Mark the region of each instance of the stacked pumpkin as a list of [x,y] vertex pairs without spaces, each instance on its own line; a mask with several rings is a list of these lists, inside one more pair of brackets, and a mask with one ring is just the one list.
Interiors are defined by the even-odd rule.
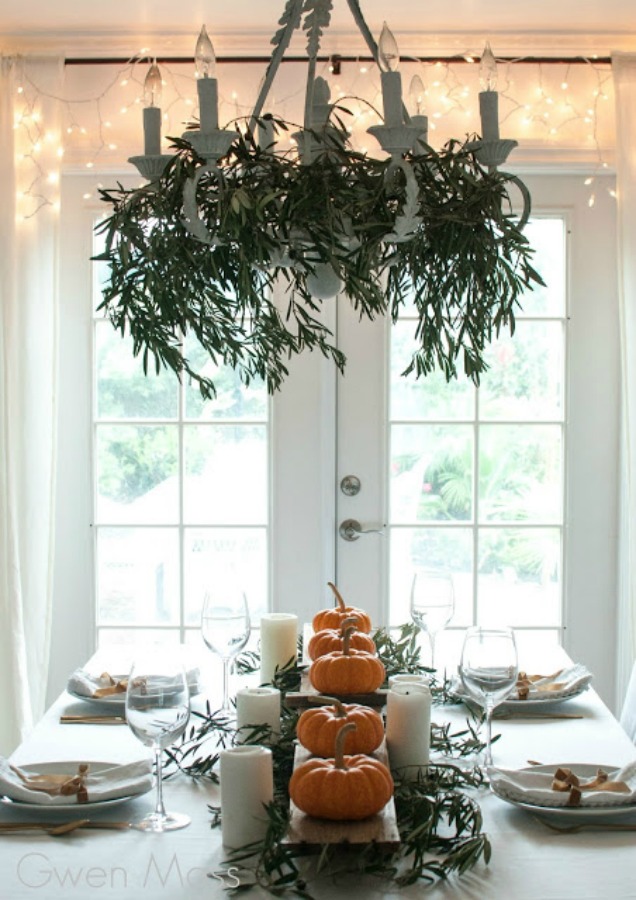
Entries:
[[321,611],[313,620],[314,634],[308,645],[308,653],[314,661],[310,669],[310,679],[313,686],[322,693],[313,700],[328,705],[304,711],[297,724],[297,739],[314,757],[295,769],[289,787],[291,799],[302,811],[317,818],[332,820],[360,820],[376,814],[386,805],[393,793],[393,783],[388,767],[370,755],[380,746],[384,737],[384,726],[380,716],[374,709],[358,704],[346,704],[323,693],[349,694],[373,692],[383,683],[385,675],[384,666],[375,654],[375,645],[367,633],[372,629],[369,617],[361,610],[346,606],[335,586],[330,584],[338,603],[337,609]]

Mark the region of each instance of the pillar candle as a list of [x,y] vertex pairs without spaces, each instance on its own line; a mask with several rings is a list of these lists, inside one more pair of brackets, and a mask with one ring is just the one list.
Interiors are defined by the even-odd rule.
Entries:
[[298,618],[295,614],[277,613],[266,614],[261,619],[260,647],[261,657],[261,684],[271,682],[276,668],[283,668],[291,659],[296,660],[297,649]]
[[498,105],[498,92],[490,89],[479,93],[479,98],[482,138],[485,141],[499,141]]
[[199,103],[200,127],[202,131],[208,133],[218,129],[218,83],[216,78],[203,77],[197,80],[197,88]]
[[391,688],[395,685],[402,684],[422,684],[428,687],[430,684],[430,680],[428,676],[422,674],[408,673],[399,673],[390,676],[388,682],[389,688]]
[[381,83],[383,100],[384,122],[386,126],[394,127],[403,125],[402,108],[402,99],[401,76],[399,72],[393,71],[381,71]]
[[249,726],[268,725],[274,733],[280,733],[281,701],[280,690],[270,687],[260,687],[256,688],[245,688],[238,691],[236,698],[237,730]]
[[271,750],[260,746],[244,746],[223,750],[220,755],[221,815],[223,844],[229,848],[235,849],[263,838],[268,827],[268,819],[263,805],[273,801],[273,766]]
[[143,112],[144,142],[144,155],[160,155],[161,151],[161,110],[157,107],[144,107]]
[[429,688],[425,684],[404,683],[394,685],[387,693],[386,739],[391,769],[401,769],[405,767],[415,767],[405,773],[407,778],[416,778],[418,767],[427,765],[429,761],[430,737],[431,696]]

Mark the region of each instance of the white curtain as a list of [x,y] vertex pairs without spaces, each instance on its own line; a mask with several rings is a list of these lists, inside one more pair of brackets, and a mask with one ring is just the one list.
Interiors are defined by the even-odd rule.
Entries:
[[59,202],[59,103],[53,98],[60,93],[63,67],[59,59],[39,60],[0,58],[0,305],[0,754],[10,753],[44,710],[49,652],[52,585],[57,378],[57,245]]
[[611,57],[616,101],[616,153],[617,177],[618,249],[622,384],[621,486],[620,497],[619,562],[619,596],[617,678],[618,709],[625,695],[636,653],[636,54],[616,53]]

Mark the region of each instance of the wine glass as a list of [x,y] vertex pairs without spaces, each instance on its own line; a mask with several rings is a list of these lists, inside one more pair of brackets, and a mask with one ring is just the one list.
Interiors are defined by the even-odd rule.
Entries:
[[157,788],[155,810],[133,826],[141,831],[162,832],[183,828],[190,824],[189,816],[177,813],[167,813],[163,802],[162,785],[162,751],[184,733],[189,718],[190,708],[189,690],[183,665],[167,647],[148,652],[135,661],[129,674],[126,696],[126,720],[135,737],[154,751]]
[[227,714],[231,713],[229,698],[229,669],[231,661],[247,644],[250,634],[250,617],[246,597],[243,591],[235,587],[226,587],[206,592],[201,617],[201,633],[206,646],[219,656],[223,663],[223,692],[222,711]]
[[492,717],[495,707],[507,697],[516,684],[518,672],[518,661],[515,637],[512,629],[506,627],[494,628],[470,627],[467,632],[464,640],[459,671],[463,685],[469,696],[485,709],[487,732],[485,758],[485,766],[492,766],[492,749],[491,745]]
[[418,627],[428,633],[431,647],[431,668],[435,669],[436,665],[435,651],[436,647],[436,638],[439,632],[449,624],[454,614],[454,588],[451,574],[442,569],[418,569],[414,574],[411,588],[410,603],[411,618]]

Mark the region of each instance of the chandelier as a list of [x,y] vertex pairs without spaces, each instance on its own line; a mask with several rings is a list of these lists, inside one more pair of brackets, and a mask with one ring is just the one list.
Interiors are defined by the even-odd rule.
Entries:
[[[437,151],[428,142],[428,121],[420,107],[410,116],[403,102],[397,42],[385,24],[377,44],[355,0],[346,3],[381,72],[383,123],[367,129],[385,153],[381,160],[356,151],[349,146],[345,110],[331,102],[329,82],[316,74],[321,39],[330,22],[333,0],[287,0],[272,41],[273,50],[253,111],[243,129],[219,127],[215,52],[204,25],[195,47],[200,120],[172,141],[173,154],[161,154],[161,74],[156,63],[150,66],[144,85],[144,154],[130,158],[148,184],[129,191],[121,186],[100,192],[113,211],[99,227],[105,236],[105,251],[98,257],[109,264],[101,307],[118,331],[131,336],[134,354],[142,356],[144,370],[168,368],[196,383],[204,397],[214,397],[217,368],[226,364],[236,370],[243,383],[262,378],[271,392],[282,386],[290,357],[305,350],[318,350],[343,370],[345,360],[325,322],[323,307],[334,302],[350,302],[362,318],[388,315],[396,322],[407,306],[416,311],[415,352],[404,374],[418,377],[440,369],[449,380],[462,371],[477,384],[485,368],[484,349],[504,326],[514,331],[515,312],[524,291],[542,281],[531,265],[532,251],[522,231],[530,213],[530,193],[516,176],[499,171],[517,141],[499,138],[496,60],[487,44],[481,63],[481,137],[451,141]],[[295,30],[305,33],[308,64],[303,126],[283,121],[265,109],[270,89]],[[291,130],[295,149],[280,149],[278,137]],[[514,215],[512,189],[521,193],[523,212]],[[206,363],[195,366],[192,346],[204,349]]]

